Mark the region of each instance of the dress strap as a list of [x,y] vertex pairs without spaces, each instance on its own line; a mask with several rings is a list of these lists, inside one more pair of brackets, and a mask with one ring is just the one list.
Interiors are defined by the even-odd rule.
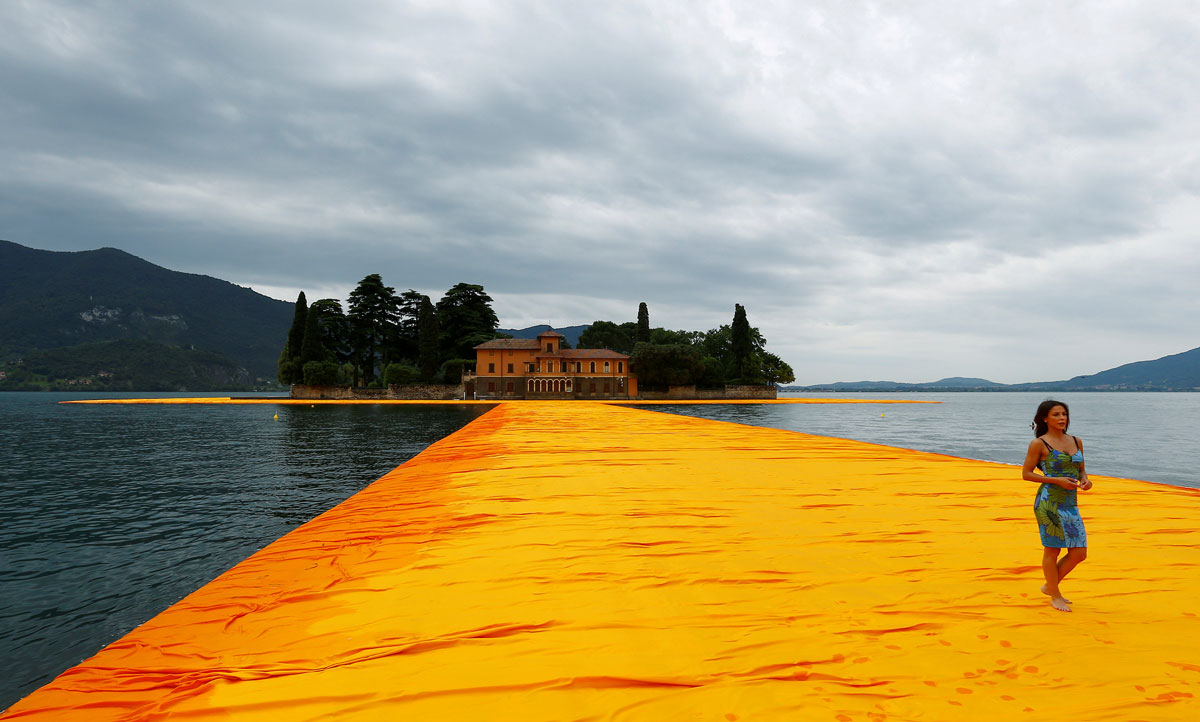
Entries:
[[1073,436],[1072,437],[1075,442],[1077,450],[1077,454],[1078,453],[1082,452],[1082,446],[1078,438]]
[[1054,451],[1053,446],[1052,448],[1044,438],[1040,438],[1042,439],[1039,439],[1044,445],[1049,452],[1050,452]]

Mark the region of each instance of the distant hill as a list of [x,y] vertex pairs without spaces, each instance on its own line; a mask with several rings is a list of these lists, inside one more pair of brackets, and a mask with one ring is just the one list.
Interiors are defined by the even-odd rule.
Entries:
[[841,382],[799,387],[786,387],[786,390],[821,390],[844,391],[932,391],[997,390],[1002,389],[1005,385],[979,378],[949,377],[938,381],[919,383],[907,383],[888,381]]
[[801,391],[962,391],[967,390],[992,391],[1200,391],[1200,347],[1185,352],[1147,361],[1134,362],[1094,374],[1074,377],[1068,380],[1017,384],[1000,384],[983,379],[954,377],[932,382],[915,384],[885,381],[843,382],[805,386],[788,386],[784,390]]
[[552,330],[564,335],[571,346],[577,348],[580,336],[586,329],[590,327],[590,324],[580,325],[561,328],[554,328],[548,325],[539,325],[517,330],[509,329],[498,329],[498,332],[506,334],[514,338],[525,339],[536,339],[537,335],[548,330]]
[[147,341],[170,347],[200,350],[222,355],[248,371],[250,378],[274,379],[277,360],[291,323],[293,305],[216,278],[168,270],[115,248],[75,252],[55,252],[35,249],[0,240],[0,362],[11,361],[37,351],[126,339]]
[[1019,385],[1030,390],[1079,390],[1156,391],[1160,390],[1179,391],[1200,390],[1200,347],[1188,351],[1148,361],[1133,362],[1091,375],[1077,376],[1065,381]]
[[120,340],[29,352],[19,367],[10,367],[0,382],[0,390],[167,391],[213,391],[253,388],[252,380],[247,370],[221,354],[198,350],[177,348],[138,339]]

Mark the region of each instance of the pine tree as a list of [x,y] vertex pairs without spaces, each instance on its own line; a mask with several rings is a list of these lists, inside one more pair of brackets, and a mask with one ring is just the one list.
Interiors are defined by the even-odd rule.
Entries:
[[492,300],[481,285],[460,283],[449,289],[436,306],[437,315],[440,328],[442,352],[449,358],[474,359],[474,346],[494,338],[499,319],[491,308]]
[[322,362],[326,360],[326,352],[323,344],[321,330],[319,324],[319,313],[310,310],[306,317],[303,340],[299,357],[299,365],[302,370],[306,363],[314,361]]
[[385,367],[387,358],[380,359],[380,354],[386,350],[388,340],[394,337],[398,316],[397,300],[393,288],[385,286],[379,274],[368,274],[349,295],[349,310],[348,317],[351,323],[354,353],[359,363],[365,383],[369,384],[376,379],[376,367]]

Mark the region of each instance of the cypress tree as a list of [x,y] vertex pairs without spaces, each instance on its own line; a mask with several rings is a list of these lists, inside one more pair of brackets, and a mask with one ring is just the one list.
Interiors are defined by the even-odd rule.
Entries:
[[428,297],[422,296],[418,312],[418,320],[417,324],[419,363],[421,379],[426,382],[432,381],[438,370],[439,354],[439,337],[440,331],[436,309]]
[[293,371],[294,365],[291,359],[290,349],[286,340],[277,364],[277,379],[280,384],[285,385],[289,385],[293,383]]
[[305,294],[302,290],[298,296],[295,306],[293,321],[289,333],[286,347],[289,353],[289,358],[294,360],[301,355],[308,310]]
[[648,308],[646,302],[641,302],[639,305],[637,321],[636,342],[650,342],[650,330]]
[[753,341],[751,335],[751,329],[749,325],[744,307],[739,304],[735,304],[735,312],[731,327],[731,351],[739,379],[743,376],[745,365],[753,351]]

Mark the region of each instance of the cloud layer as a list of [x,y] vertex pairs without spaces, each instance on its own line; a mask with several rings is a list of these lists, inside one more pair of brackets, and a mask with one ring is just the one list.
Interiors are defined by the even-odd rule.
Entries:
[[869,379],[924,381],[961,374],[1014,382],[1063,378],[1200,346],[1200,309],[1195,292],[1200,149],[1194,129],[1200,109],[1200,12],[1169,2],[1061,5],[1017,1],[988,9],[947,2],[905,3],[900,9],[841,3],[358,3],[230,2],[102,5],[42,2],[9,8],[0,35],[0,162],[0,238],[61,251],[114,245],[170,268],[219,276],[280,297],[345,295],[363,275],[378,271],[389,284],[437,295],[459,280],[485,284],[505,326],[633,320],[639,300],[649,303],[654,325],[704,330],[729,321],[737,301],[803,383]]

